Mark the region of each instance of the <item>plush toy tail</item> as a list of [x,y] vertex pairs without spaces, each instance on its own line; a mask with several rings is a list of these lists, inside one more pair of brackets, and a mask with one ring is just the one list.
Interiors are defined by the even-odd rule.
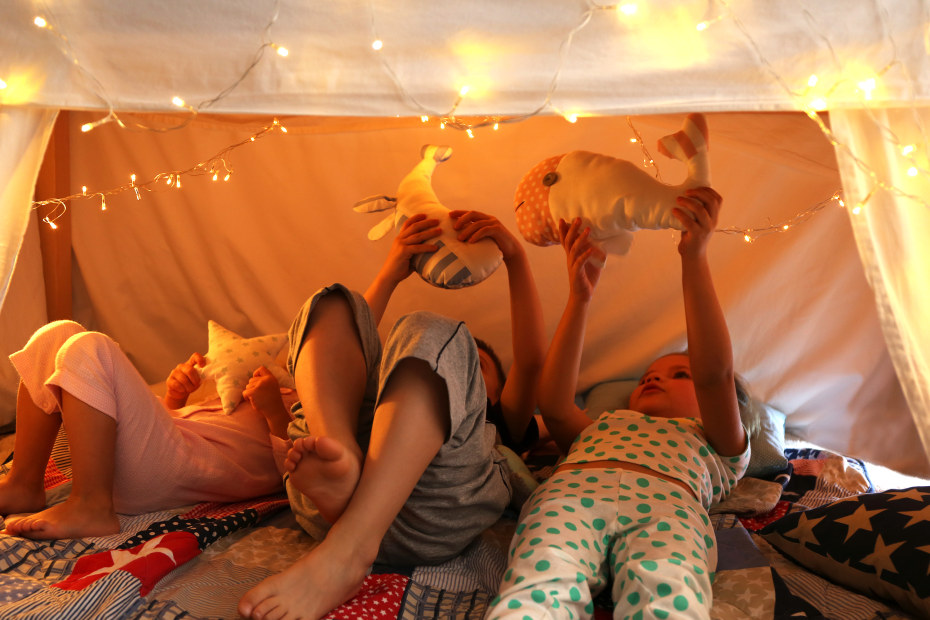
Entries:
[[689,167],[689,177],[698,185],[710,185],[709,167],[707,161],[707,152],[709,148],[708,128],[705,117],[701,114],[692,113],[686,116],[682,129],[677,132],[661,138],[658,142],[658,149],[663,155],[687,163]]

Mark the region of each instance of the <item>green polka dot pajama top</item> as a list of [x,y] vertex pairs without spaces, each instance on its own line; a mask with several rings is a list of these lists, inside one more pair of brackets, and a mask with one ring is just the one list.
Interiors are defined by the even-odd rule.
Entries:
[[[712,574],[716,566],[716,544],[707,509],[727,496],[745,471],[749,461],[749,444],[740,456],[720,457],[707,443],[700,420],[655,418],[631,410],[606,411],[578,436],[558,471],[540,485],[525,503],[511,546],[509,564],[487,618],[590,618],[594,614],[593,597],[603,589],[613,575],[614,618],[709,618]],[[694,496],[670,480],[623,468],[571,468],[565,466],[596,461],[620,461],[635,464],[685,483]]]

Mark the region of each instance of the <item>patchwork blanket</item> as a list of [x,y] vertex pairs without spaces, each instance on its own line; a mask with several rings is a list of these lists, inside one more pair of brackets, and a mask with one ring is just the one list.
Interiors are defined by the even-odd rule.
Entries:
[[[205,503],[179,510],[121,518],[122,532],[115,536],[80,540],[32,541],[0,534],[0,618],[206,618],[237,618],[236,606],[241,596],[261,580],[287,567],[316,544],[297,525],[282,494],[234,504]],[[863,619],[911,618],[895,606],[840,587],[786,559],[759,534],[766,526],[789,514],[873,490],[864,463],[824,451],[788,451],[789,469],[763,485],[764,491],[754,488],[734,506],[748,513],[724,512],[713,515],[720,558],[714,586],[714,619],[803,617]],[[440,618],[481,619],[505,568],[506,551],[515,525],[515,514],[508,514],[452,562],[405,572],[377,565],[356,596],[326,617],[334,619],[379,617],[409,620]],[[67,468],[58,468],[53,460],[45,477],[50,502],[64,497],[70,486]],[[612,617],[609,596],[601,596],[595,618]]]

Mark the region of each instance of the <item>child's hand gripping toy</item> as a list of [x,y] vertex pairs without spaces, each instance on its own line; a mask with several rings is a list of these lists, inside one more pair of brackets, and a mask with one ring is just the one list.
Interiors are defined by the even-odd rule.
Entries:
[[392,209],[391,213],[369,231],[368,236],[370,240],[380,239],[393,228],[399,230],[410,216],[420,213],[439,220],[442,233],[437,239],[430,241],[441,247],[437,251],[418,255],[412,259],[413,268],[425,281],[442,288],[462,288],[478,283],[490,275],[502,263],[502,255],[497,245],[490,239],[483,239],[475,243],[465,243],[458,240],[447,208],[438,201],[431,184],[432,174],[437,164],[447,160],[451,155],[451,148],[446,146],[425,145],[421,151],[422,160],[402,180],[398,188],[396,197],[378,196],[366,198],[355,205],[354,210],[363,213]]
[[677,206],[676,199],[688,189],[710,185],[707,124],[702,114],[688,114],[681,130],[659,140],[658,147],[662,154],[686,162],[688,175],[682,184],[672,186],[660,182],[632,163],[609,156],[583,151],[575,151],[547,159],[538,164],[525,175],[518,186],[514,201],[518,228],[527,241],[536,245],[545,246],[559,243],[557,223],[560,219],[570,222],[578,216],[591,230],[591,238],[609,253],[626,254],[632,242],[632,231],[643,229],[683,228],[671,211]]

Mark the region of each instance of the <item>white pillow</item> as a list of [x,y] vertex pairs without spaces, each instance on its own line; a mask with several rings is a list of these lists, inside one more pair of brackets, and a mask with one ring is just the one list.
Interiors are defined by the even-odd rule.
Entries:
[[213,321],[208,320],[209,348],[206,356],[207,363],[202,370],[202,377],[215,380],[224,412],[229,415],[242,400],[242,392],[255,370],[261,366],[267,367],[282,387],[295,389],[294,378],[275,361],[278,355],[287,345],[288,341],[286,333],[261,336],[253,338],[244,338]]

